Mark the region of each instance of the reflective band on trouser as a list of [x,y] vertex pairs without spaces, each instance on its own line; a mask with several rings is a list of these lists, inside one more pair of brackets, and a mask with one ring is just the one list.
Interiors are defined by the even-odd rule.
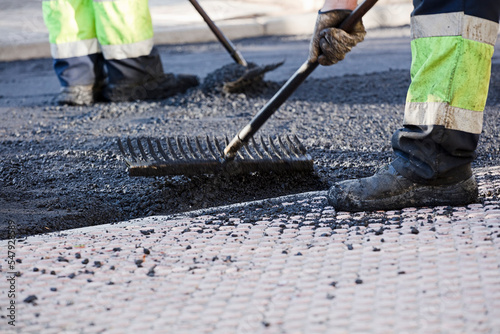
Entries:
[[111,60],[115,59],[117,60],[122,59],[135,58],[151,54],[154,45],[153,38],[146,40],[130,44],[106,45],[101,46],[103,54],[106,59]]
[[150,54],[153,46],[153,28],[147,0],[117,0],[115,1],[94,1],[93,5],[96,18],[96,26],[98,39],[104,51],[104,55],[106,59],[121,59],[134,58],[142,56],[146,56]]
[[415,16],[411,18],[411,37],[414,39],[429,37],[452,36],[461,36],[466,39],[484,43],[494,46],[496,42],[499,27],[498,23],[484,19],[464,14],[462,11],[455,13],[439,14]]
[[480,134],[481,132],[483,120],[483,111],[475,111],[454,107],[444,102],[438,102],[416,103],[409,102],[406,104],[404,124],[407,125],[426,125],[424,126],[441,125],[447,129],[462,131],[469,133]]
[[100,53],[101,49],[98,42],[96,38],[93,39],[54,44],[51,44],[51,54],[54,59],[60,59],[76,57],[85,56],[92,54]]

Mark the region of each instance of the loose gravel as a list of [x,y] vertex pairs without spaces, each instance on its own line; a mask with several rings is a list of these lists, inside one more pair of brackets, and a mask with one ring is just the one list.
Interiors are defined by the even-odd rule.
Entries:
[[[145,216],[170,214],[309,191],[326,190],[334,181],[367,176],[391,159],[390,136],[402,122],[405,97],[410,78],[408,71],[392,70],[378,73],[307,80],[259,132],[264,135],[295,134],[302,140],[315,162],[315,173],[286,175],[255,173],[248,175],[212,175],[141,178],[130,178],[116,144],[116,138],[143,136],[162,137],[182,135],[193,136],[220,135],[234,136],[284,83],[267,81],[247,94],[224,94],[217,90],[208,89],[206,83],[181,95],[157,102],[101,103],[86,107],[55,106],[48,96],[0,97],[0,238],[7,238],[9,219],[16,223],[18,236],[29,235],[121,221]],[[494,64],[490,93],[485,114],[484,129],[473,168],[500,166],[500,120],[498,112],[500,101],[500,66]],[[27,62],[0,63],[0,74],[15,67],[21,72],[29,69],[36,76],[51,67],[50,59],[40,59]],[[496,189],[480,196],[499,197],[500,191]],[[213,73],[211,79],[218,82],[218,73]],[[496,180],[499,175],[488,175]]]

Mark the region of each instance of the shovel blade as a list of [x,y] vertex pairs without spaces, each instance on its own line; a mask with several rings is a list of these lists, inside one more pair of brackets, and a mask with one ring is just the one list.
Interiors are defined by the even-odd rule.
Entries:
[[241,77],[234,81],[226,82],[224,83],[222,88],[225,93],[237,93],[244,92],[246,87],[253,85],[257,82],[261,82],[265,74],[276,69],[284,64],[284,60],[280,62],[271,64],[263,66],[259,66],[249,67]]

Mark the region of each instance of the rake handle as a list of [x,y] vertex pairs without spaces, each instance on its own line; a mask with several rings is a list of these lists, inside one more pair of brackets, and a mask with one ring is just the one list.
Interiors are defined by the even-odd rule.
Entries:
[[[292,94],[319,65],[317,61],[313,63],[306,61],[302,65],[271,99],[257,114],[233,139],[224,150],[224,161],[228,161],[233,160],[239,150],[260,128],[274,113]],[[357,22],[376,4],[377,0],[365,0],[362,4],[358,5],[356,9],[340,24],[339,28],[348,32],[352,30]]]
[[196,0],[189,0],[190,2],[202,17],[216,37],[229,53],[234,60],[239,64],[245,67],[249,67],[247,62],[233,44],[223,33],[215,24],[205,11]]

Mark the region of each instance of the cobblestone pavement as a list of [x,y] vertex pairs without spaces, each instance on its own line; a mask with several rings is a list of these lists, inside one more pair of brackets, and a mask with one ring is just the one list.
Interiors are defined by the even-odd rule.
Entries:
[[[380,333],[500,333],[500,203],[497,192],[500,187],[500,166],[476,170],[484,202],[464,207],[409,208],[399,211],[360,213],[335,212],[326,202],[325,191],[207,210],[176,217],[153,217],[128,222],[31,237],[16,244],[15,283],[17,296],[15,329],[8,325],[6,288],[2,286],[0,332],[41,333]],[[7,259],[2,264],[2,284],[7,284],[8,270]],[[1,249],[7,253],[7,241],[1,241]]]

